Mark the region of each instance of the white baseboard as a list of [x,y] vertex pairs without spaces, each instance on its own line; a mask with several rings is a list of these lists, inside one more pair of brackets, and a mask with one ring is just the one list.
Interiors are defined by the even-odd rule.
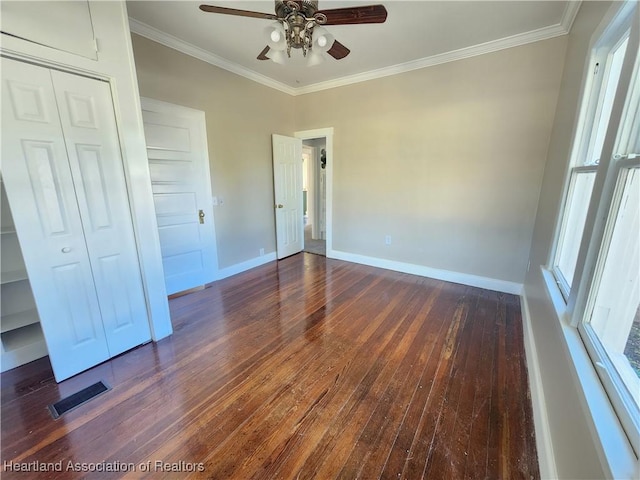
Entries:
[[328,257],[385,269],[456,283],[502,292],[517,295],[522,294],[522,284],[513,282],[444,270],[413,264],[384,259],[334,250],[326,252]]
[[243,272],[270,262],[278,260],[276,252],[272,252],[267,254],[257,257],[248,260],[219,270],[216,280],[220,280]]
[[[336,259],[415,275],[492,290],[516,295],[520,295],[522,291],[522,284],[513,282],[444,270],[423,266],[345,252],[335,250],[327,251],[327,257]],[[219,270],[216,280],[219,280],[277,260],[277,252],[272,252]]]
[[532,404],[537,450],[541,479],[554,479],[558,478],[549,424],[536,346],[533,334],[530,313],[526,297],[523,293],[521,297],[521,310],[522,314],[524,342]]

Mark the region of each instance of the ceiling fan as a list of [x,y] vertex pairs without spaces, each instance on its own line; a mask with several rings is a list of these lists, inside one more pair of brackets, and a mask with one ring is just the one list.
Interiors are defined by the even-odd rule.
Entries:
[[308,65],[315,65],[325,60],[321,53],[325,52],[338,60],[345,58],[351,51],[337,40],[320,25],[343,25],[385,23],[387,16],[387,12],[383,4],[318,10],[318,0],[275,0],[275,14],[251,11],[208,5],[200,5],[200,9],[205,12],[274,20],[272,24],[265,29],[265,34],[268,45],[258,55],[257,60],[266,60],[270,59],[277,63],[285,63],[286,59],[291,56],[291,49],[302,49],[303,56],[308,57]]

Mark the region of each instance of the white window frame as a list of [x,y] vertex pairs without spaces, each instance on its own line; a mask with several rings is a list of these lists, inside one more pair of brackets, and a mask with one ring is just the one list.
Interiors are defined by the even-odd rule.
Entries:
[[[574,190],[577,179],[577,175],[583,173],[597,173],[598,165],[579,165],[571,168],[568,175],[566,191],[559,229],[559,233],[552,264],[552,271],[563,298],[567,302],[571,292],[571,288],[570,281],[574,285],[575,275],[575,268],[574,271],[574,278],[568,280],[559,266],[560,260],[560,250],[566,239],[568,224],[569,205],[574,195]],[[593,196],[593,188],[592,190],[592,198]],[[577,259],[576,261],[576,269],[577,267]]]
[[[584,160],[594,158],[594,141],[592,137],[594,126],[601,116],[604,100],[603,91],[607,86],[605,80],[609,80],[612,52],[629,37],[633,16],[623,9],[600,36],[591,50],[588,73],[582,92],[582,104],[570,160],[571,167],[565,180],[566,185],[563,197],[564,201],[561,209],[557,234],[550,265],[557,284],[566,302],[568,302],[571,295],[571,285],[576,285],[580,255],[577,260],[573,278],[566,278],[559,266],[561,248],[566,239],[567,219],[575,181],[577,174],[592,172],[597,174],[601,161],[590,162]],[[588,216],[583,231],[583,239],[587,228]],[[603,145],[602,157],[606,154]],[[618,90],[622,86],[618,82]]]
[[[626,2],[600,34],[594,48],[590,52],[590,60],[582,93],[583,100],[574,141],[570,166],[565,182],[564,199],[556,228],[555,243],[549,260],[550,270],[565,302],[564,319],[578,331],[597,373],[637,458],[640,454],[640,421],[631,414],[629,400],[616,372],[599,342],[593,333],[585,317],[593,300],[594,286],[599,279],[601,258],[605,254],[608,240],[612,226],[609,217],[617,212],[616,198],[619,193],[619,177],[622,170],[635,167],[640,163],[637,156],[640,143],[638,137],[640,118],[640,88],[632,86],[640,82],[640,62],[638,58],[638,46],[640,42],[640,22],[637,2]],[[597,167],[597,171],[579,250],[574,276],[570,290],[566,281],[555,267],[563,238],[567,199],[571,193],[571,180],[575,171],[589,171]],[[593,75],[596,64],[602,62],[603,46],[606,55],[612,50],[614,38],[617,45],[622,37],[621,32],[629,30],[629,40],[599,163],[595,166],[577,164],[580,158],[592,158],[593,139],[586,138],[592,134],[594,122],[597,117],[596,109],[602,108],[595,100],[599,99],[603,75],[599,78]],[[634,118],[632,122],[623,123],[626,118]]]
[[596,297],[598,280],[602,272],[607,254],[610,238],[612,233],[621,199],[627,171],[631,169],[640,169],[640,156],[632,156],[632,158],[622,158],[612,163],[610,173],[606,180],[605,189],[613,188],[614,192],[610,200],[610,206],[602,235],[602,241],[599,245],[595,245],[595,238],[592,239],[593,248],[598,250],[596,259],[586,294],[584,305],[580,305],[584,320],[579,322],[577,328],[595,367],[612,404],[627,434],[636,454],[640,456],[640,418],[631,414],[633,410],[638,411],[638,407],[620,379],[618,374],[614,373],[616,369],[596,334],[590,325],[589,320]]

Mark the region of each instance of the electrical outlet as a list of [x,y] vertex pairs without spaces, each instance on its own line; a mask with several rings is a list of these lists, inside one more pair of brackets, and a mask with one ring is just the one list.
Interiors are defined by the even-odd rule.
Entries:
[[386,235],[385,238],[385,244],[387,245],[391,245],[392,241],[391,239],[391,235]]
[[260,256],[264,256],[265,252],[264,253],[264,248],[260,248],[259,250],[259,254]]

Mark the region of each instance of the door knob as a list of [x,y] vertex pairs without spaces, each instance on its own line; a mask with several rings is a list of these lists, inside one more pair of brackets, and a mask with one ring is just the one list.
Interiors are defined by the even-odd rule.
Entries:
[[201,208],[199,211],[198,217],[199,215],[199,222],[200,224],[204,224],[204,220],[205,214],[203,210]]
[[283,208],[283,205],[282,204],[278,204],[277,207],[278,208]]
[[71,248],[69,247],[63,247],[61,250],[62,253],[67,253],[71,252]]

